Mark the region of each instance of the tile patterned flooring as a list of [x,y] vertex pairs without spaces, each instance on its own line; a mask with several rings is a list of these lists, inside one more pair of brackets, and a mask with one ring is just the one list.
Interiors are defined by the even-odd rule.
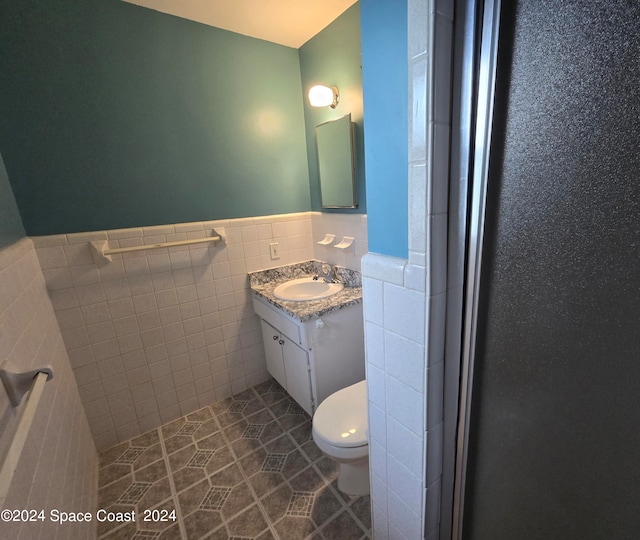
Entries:
[[[318,449],[311,437],[311,419],[285,392],[275,381],[271,380],[100,453],[99,507],[111,512],[136,512],[135,522],[98,524],[98,538],[111,540],[138,539],[186,540],[205,539],[313,540],[363,540],[371,537],[370,497],[348,497],[337,490],[337,466]],[[166,515],[170,521],[144,522],[143,510],[159,510],[150,517]]]

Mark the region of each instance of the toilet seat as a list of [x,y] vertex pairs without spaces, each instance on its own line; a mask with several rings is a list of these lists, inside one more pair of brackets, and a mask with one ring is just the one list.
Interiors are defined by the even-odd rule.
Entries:
[[313,418],[313,431],[325,444],[338,448],[354,448],[368,446],[368,425],[366,379],[336,392],[325,399],[318,407]]

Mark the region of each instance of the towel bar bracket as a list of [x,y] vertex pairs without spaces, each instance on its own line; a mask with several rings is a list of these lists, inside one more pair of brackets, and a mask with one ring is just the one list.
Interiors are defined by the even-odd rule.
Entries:
[[25,395],[31,388],[33,383],[33,379],[40,373],[47,373],[47,381],[53,378],[53,368],[49,365],[33,370],[25,372],[17,372],[9,370],[6,365],[0,369],[0,377],[13,407],[17,407],[20,403]]

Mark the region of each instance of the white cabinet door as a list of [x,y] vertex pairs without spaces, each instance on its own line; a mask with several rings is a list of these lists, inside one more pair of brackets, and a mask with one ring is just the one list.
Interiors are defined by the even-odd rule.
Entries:
[[284,368],[286,376],[286,388],[288,392],[295,400],[309,415],[313,415],[308,353],[296,345],[282,334],[281,339],[285,341],[282,346],[284,362]]
[[264,344],[265,354],[268,373],[269,372],[279,384],[285,388],[287,387],[285,373],[285,368],[283,360],[283,350],[281,341],[284,339],[277,330],[263,320],[261,320],[262,333]]

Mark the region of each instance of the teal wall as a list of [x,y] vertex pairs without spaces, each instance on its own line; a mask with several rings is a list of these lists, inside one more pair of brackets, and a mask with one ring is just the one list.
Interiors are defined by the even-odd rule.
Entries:
[[3,161],[1,154],[0,156],[0,248],[11,244],[25,236],[25,233],[20,216]]
[[364,109],[366,120],[364,136],[365,148],[365,164],[367,183],[368,242],[369,251],[404,258],[408,257],[408,143],[407,6],[405,0],[361,0],[362,65],[363,69]]
[[298,51],[145,9],[117,0],[3,0],[0,9],[0,147],[27,234],[37,235],[302,211],[311,209],[300,69]]
[[[322,31],[307,42],[299,49],[307,140],[311,203],[311,209],[331,212],[347,212],[366,213],[363,112],[361,61],[360,4],[355,4]],[[357,169],[358,208],[351,210],[330,210],[321,208],[321,204],[316,145],[315,126],[348,114],[352,114],[352,120],[355,124],[355,134]],[[340,95],[340,102],[335,110],[329,107],[315,108],[309,105],[307,97],[309,88],[316,84],[339,87]]]

